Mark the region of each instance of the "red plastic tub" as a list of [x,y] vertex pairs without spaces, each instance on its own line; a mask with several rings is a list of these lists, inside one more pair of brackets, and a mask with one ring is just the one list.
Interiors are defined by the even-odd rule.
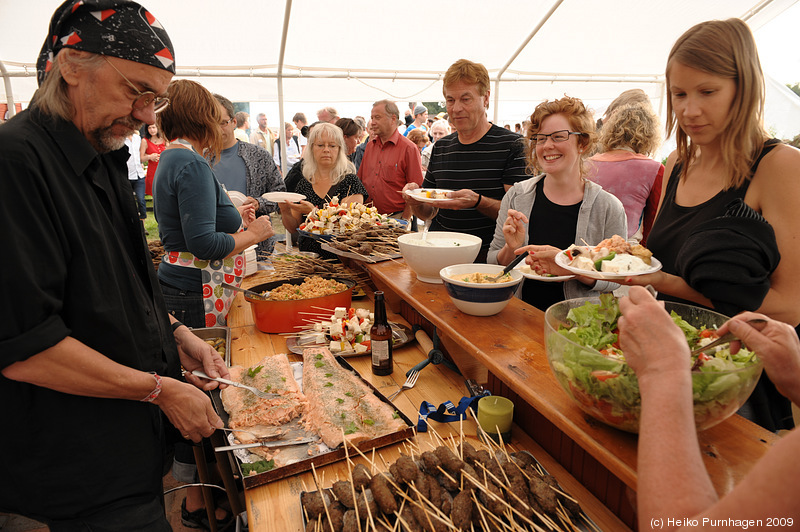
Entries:
[[[352,279],[334,278],[338,282],[345,284],[348,288],[339,293],[325,296],[299,300],[275,301],[256,300],[245,295],[245,299],[250,303],[256,327],[262,332],[269,333],[281,333],[296,332],[303,327],[307,327],[312,316],[301,314],[303,312],[323,314],[327,311],[319,309],[330,309],[331,315],[336,307],[350,307],[352,300],[352,291],[356,284]],[[258,293],[269,291],[284,284],[291,284],[298,285],[302,284],[305,278],[295,278],[288,280],[276,281],[255,286],[250,288],[251,291]]]

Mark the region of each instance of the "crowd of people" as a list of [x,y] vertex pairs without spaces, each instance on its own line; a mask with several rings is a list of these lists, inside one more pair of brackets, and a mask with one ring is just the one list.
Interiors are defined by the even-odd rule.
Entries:
[[[483,241],[477,261],[508,264],[520,253],[537,273],[568,274],[553,259],[560,248],[618,235],[644,242],[663,263],[662,271],[611,283],[580,276],[555,284],[527,279],[517,295],[541,310],[558,301],[632,286],[621,302],[620,341],[639,378],[643,400],[639,460],[639,514],[642,527],[662,515],[748,517],[767,514],[798,519],[798,432],[783,438],[733,491],[718,501],[704,469],[693,424],[689,370],[679,363],[687,347],[661,306],[640,285],[655,287],[659,298],[688,302],[738,316],[724,326],[760,353],[768,370],[742,414],[771,430],[793,428],[789,403],[800,400],[800,341],[793,327],[800,325],[799,285],[792,280],[800,251],[794,244],[800,221],[800,151],[771,138],[762,126],[764,80],[750,29],[738,19],[700,23],[675,42],[667,62],[667,132],[676,136],[677,150],[662,164],[652,159],[661,140],[659,121],[643,91],[627,91],[611,104],[600,122],[574,94],[542,102],[512,130],[489,122],[490,77],[484,65],[462,58],[449,66],[442,81],[446,112],[433,117],[421,102],[402,113],[393,100],[375,101],[368,119],[340,117],[332,106],[320,109],[313,124],[300,112],[275,136],[262,112],[249,136],[250,116],[192,80],[175,80],[174,50],[165,30],[145,8],[131,1],[69,0],[56,10],[37,66],[40,86],[29,108],[0,126],[0,218],[5,228],[0,241],[8,259],[1,275],[9,300],[26,300],[24,305],[4,306],[0,395],[9,427],[27,427],[27,438],[4,438],[0,455],[0,509],[40,519],[54,530],[170,530],[163,511],[162,477],[169,468],[182,482],[196,481],[192,458],[180,444],[199,443],[223,425],[205,393],[219,385],[190,374],[196,368],[215,378],[229,376],[221,357],[187,328],[225,324],[232,292],[219,286],[224,277],[241,280],[245,250],[254,246],[269,254],[275,244],[269,214],[279,212],[283,225],[294,234],[306,215],[331,199],[372,204],[382,213],[407,220],[425,219],[432,229],[471,233]],[[157,273],[152,266],[141,223],[149,193],[166,253]],[[431,210],[406,193],[420,187],[453,190]],[[189,526],[204,527],[199,492],[189,492],[182,509]],[[289,190],[306,196],[301,201],[269,202],[261,194]],[[59,434],[59,452],[69,460],[52,461],[51,434]],[[743,321],[755,315],[769,321],[760,333]],[[317,242],[300,239],[301,249],[313,250]],[[114,9],[99,18],[94,13],[113,4]],[[65,38],[77,29],[81,39]]]

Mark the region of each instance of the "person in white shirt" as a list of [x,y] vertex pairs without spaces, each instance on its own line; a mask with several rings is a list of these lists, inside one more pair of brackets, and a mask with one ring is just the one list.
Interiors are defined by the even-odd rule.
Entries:
[[245,112],[241,111],[236,113],[234,119],[236,123],[236,128],[234,132],[234,135],[236,139],[242,142],[249,142],[249,138],[246,131],[250,127],[249,118],[249,114]]
[[281,153],[280,138],[276,139],[273,148],[273,160],[278,168],[286,176],[291,168],[301,159],[301,150],[298,138],[293,135],[293,125],[287,122],[285,125],[285,136],[287,159],[287,163],[284,168],[281,161]]
[[144,220],[147,216],[145,198],[145,171],[142,165],[140,157],[141,143],[141,136],[137,133],[132,133],[125,139],[125,145],[129,148],[130,156],[127,162],[128,170],[128,178],[132,188],[137,204],[140,219]]

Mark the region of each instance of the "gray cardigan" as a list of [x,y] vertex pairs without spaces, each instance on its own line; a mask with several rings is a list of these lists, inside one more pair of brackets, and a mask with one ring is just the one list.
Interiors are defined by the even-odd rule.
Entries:
[[[627,235],[627,221],[623,204],[614,196],[595,183],[585,180],[584,195],[579,212],[574,243],[580,245],[587,244],[595,244],[614,235]],[[493,241],[490,245],[487,262],[497,264],[497,254],[505,246],[505,239],[502,228],[507,216],[508,208],[522,212],[530,219],[536,193],[536,184],[545,176],[543,174],[515,184],[506,193],[502,201],[498,214]],[[565,299],[595,296],[602,292],[610,292],[617,288],[619,284],[606,281],[597,281],[592,289],[576,280],[563,282]],[[528,245],[528,231],[524,236],[524,245]]]

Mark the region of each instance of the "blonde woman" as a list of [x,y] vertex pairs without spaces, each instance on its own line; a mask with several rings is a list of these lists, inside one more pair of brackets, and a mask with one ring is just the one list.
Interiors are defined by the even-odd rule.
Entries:
[[600,152],[589,159],[588,178],[597,183],[620,199],[625,207],[627,217],[628,237],[645,243],[653,224],[659,201],[663,178],[664,166],[651,158],[659,147],[661,140],[659,121],[647,100],[614,107],[607,116],[600,133],[599,144]]
[[[347,156],[347,150],[342,129],[332,124],[322,122],[315,125],[310,134],[307,147],[302,156],[302,167],[303,179],[296,185],[295,192],[305,195],[306,199],[296,203],[287,202],[280,204],[283,225],[292,233],[296,233],[299,226],[314,208],[321,208],[334,197],[338,197],[340,204],[355,202],[363,203],[367,193],[364,186],[355,174],[355,168]],[[300,235],[299,244],[301,250],[319,252],[319,246],[316,241]]]
[[[647,246],[663,264],[661,272],[625,280],[629,284],[650,284],[660,293],[658,298],[699,304],[729,315],[752,309],[796,327],[800,321],[800,283],[796,282],[800,263],[800,191],[800,151],[770,138],[763,126],[764,80],[753,35],[747,25],[739,19],[699,23],[678,39],[668,57],[666,73],[668,111],[667,130],[675,133],[677,148],[667,160],[661,204]],[[770,430],[793,427],[788,401],[782,400],[769,382],[757,387],[752,400],[741,413]]]

